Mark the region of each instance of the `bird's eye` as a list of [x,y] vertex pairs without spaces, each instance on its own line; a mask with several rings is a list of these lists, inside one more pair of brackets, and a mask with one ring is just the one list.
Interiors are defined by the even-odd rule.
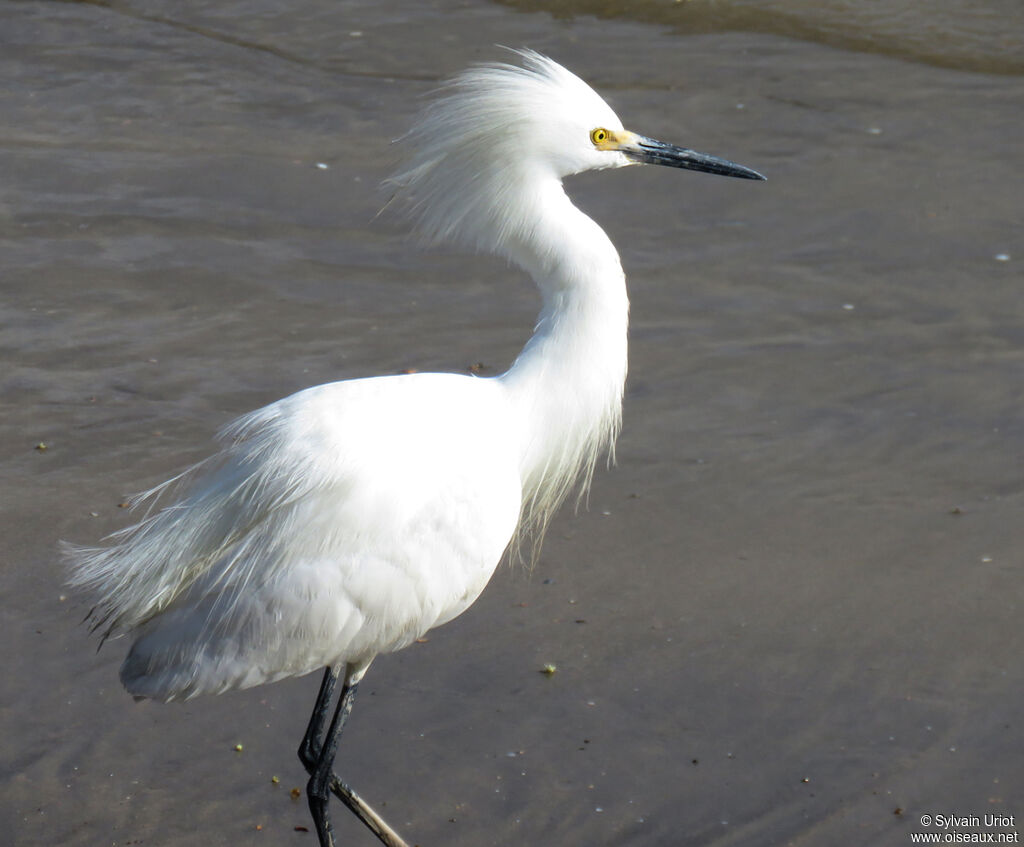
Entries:
[[594,145],[601,145],[609,140],[610,134],[608,130],[604,128],[594,128],[590,134],[590,139]]

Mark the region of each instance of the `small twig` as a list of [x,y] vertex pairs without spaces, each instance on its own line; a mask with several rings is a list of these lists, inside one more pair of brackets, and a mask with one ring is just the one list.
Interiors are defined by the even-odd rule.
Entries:
[[330,786],[331,791],[371,830],[386,847],[408,847],[407,843],[396,833],[387,824],[366,802],[336,776],[332,775]]

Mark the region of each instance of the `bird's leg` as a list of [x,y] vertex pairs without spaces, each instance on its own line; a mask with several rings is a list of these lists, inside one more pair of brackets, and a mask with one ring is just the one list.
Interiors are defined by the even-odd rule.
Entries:
[[328,666],[325,670],[313,712],[298,751],[298,755],[308,774],[312,775],[320,756],[323,729],[327,718],[328,710],[341,668]]
[[327,705],[321,700],[328,700],[337,678],[337,672],[332,668],[325,674],[307,733],[300,748],[300,756],[310,748],[314,738],[318,748],[312,768],[308,768],[310,776],[307,786],[307,799],[321,847],[334,847],[333,833],[328,811],[328,803],[333,774],[333,763],[344,724],[350,713],[358,683],[352,681],[353,676],[346,665],[345,677],[340,698],[329,728],[321,744],[319,735]]
[[321,847],[334,847],[333,831],[328,812],[329,791],[335,794],[378,838],[387,847],[409,847],[406,843],[391,829],[375,811],[333,773],[333,764],[343,726],[351,711],[358,683],[366,669],[366,665],[354,667],[350,665],[345,667],[345,678],[337,707],[329,728],[321,744],[321,734],[329,701],[339,675],[339,669],[329,668],[325,673],[307,732],[300,747],[299,754],[311,776],[307,786],[307,798]]

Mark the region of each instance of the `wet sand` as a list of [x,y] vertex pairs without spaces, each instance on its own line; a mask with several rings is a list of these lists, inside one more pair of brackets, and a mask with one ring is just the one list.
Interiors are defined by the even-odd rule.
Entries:
[[[479,2],[351,8],[315,1],[285,8],[245,0],[150,14],[147,6],[23,2],[0,8],[0,199],[0,404],[4,557],[0,575],[7,670],[0,681],[0,841],[17,845],[314,845],[305,804],[288,793],[305,782],[294,752],[317,690],[314,677],[174,706],[132,702],[116,682],[123,642],[95,651],[54,553],[59,538],[88,544],[127,523],[123,500],[208,454],[212,433],[239,414],[313,383],[408,369],[501,372],[528,336],[538,302],[528,281],[496,259],[419,251],[382,207],[397,138],[435,82],[475,60],[501,57],[491,44],[530,45],[567,64],[604,93],[630,128],[740,161],[769,175],[765,185],[641,169],[576,178],[570,191],[619,244],[632,291],[631,368],[617,468],[597,474],[587,510],[558,516],[534,574],[503,567],[471,611],[407,651],[379,659],[365,680],[337,769],[413,843],[425,845],[905,845],[923,814],[1024,814],[1021,540],[1024,342],[1020,127],[1024,98],[1020,76],[968,72],[756,32],[684,33],[628,21],[527,13]],[[339,805],[334,814],[341,844],[375,843]]]

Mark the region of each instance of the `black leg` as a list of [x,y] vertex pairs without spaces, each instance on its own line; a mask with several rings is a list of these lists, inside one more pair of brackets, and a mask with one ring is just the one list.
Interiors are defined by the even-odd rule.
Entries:
[[[334,717],[320,747],[319,754],[307,785],[307,798],[320,843],[320,847],[334,847],[333,833],[328,812],[328,802],[332,787],[333,765],[342,729],[350,713],[357,688],[357,683],[351,681],[347,673]],[[315,710],[311,720],[311,727],[315,724],[322,724],[322,718]],[[328,687],[333,688],[333,683],[328,683],[326,676],[321,688],[321,693]],[[317,707],[322,706],[318,697]]]
[[[325,671],[312,715],[298,753],[310,777],[307,787],[307,798],[318,836],[320,847],[334,847],[333,831],[328,812],[329,793],[334,793],[377,837],[387,847],[409,847],[366,802],[333,773],[333,763],[342,729],[351,711],[357,686],[368,665],[327,667]],[[323,731],[332,695],[343,667],[345,675],[339,702],[325,736]]]
[[320,687],[317,699],[305,734],[298,750],[298,755],[307,772],[311,775],[318,762],[320,755],[322,734],[327,717],[329,706],[342,667],[326,667]]

